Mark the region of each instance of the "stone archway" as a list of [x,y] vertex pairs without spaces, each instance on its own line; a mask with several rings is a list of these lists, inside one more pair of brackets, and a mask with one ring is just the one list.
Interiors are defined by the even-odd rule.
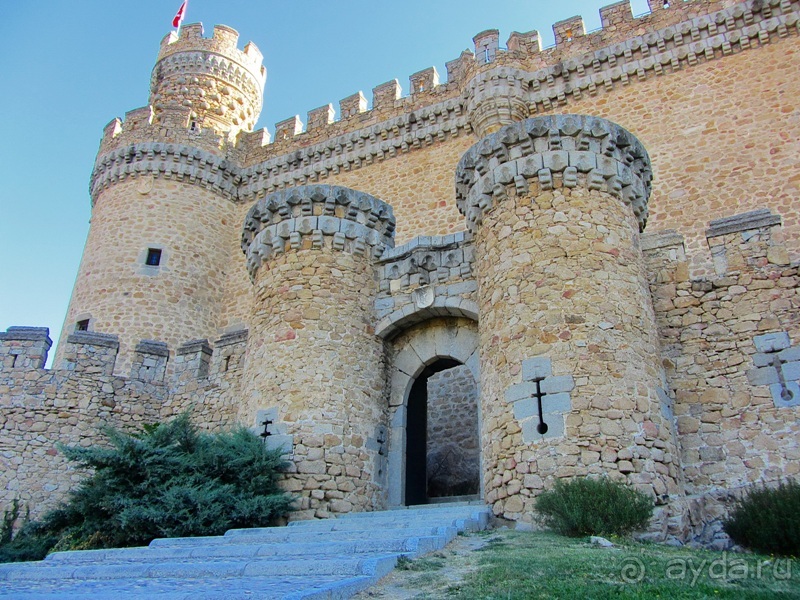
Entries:
[[[402,506],[406,504],[408,432],[410,415],[414,425],[414,415],[409,413],[409,401],[416,382],[426,381],[438,372],[463,364],[464,370],[470,374],[477,387],[475,397],[477,416],[476,437],[480,431],[480,414],[479,401],[480,387],[477,324],[474,320],[462,318],[433,318],[403,331],[392,339],[392,362],[390,368],[390,387],[389,408],[390,426],[388,463],[388,494],[390,507]],[[478,483],[478,492],[482,495],[482,486]],[[479,466],[478,471],[479,482],[482,470]],[[416,384],[417,390],[421,384]]]

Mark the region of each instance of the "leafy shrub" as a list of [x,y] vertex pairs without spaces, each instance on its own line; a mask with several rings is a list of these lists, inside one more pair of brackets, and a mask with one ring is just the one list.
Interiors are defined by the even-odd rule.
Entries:
[[728,519],[723,522],[724,531],[737,543],[762,553],[777,554],[789,556],[800,556],[800,483],[794,480],[788,480],[773,488],[763,486],[754,488],[735,504]]
[[536,499],[535,506],[541,522],[547,527],[567,536],[610,535],[624,535],[641,528],[645,527],[653,512],[653,501],[644,493],[606,478],[599,479],[574,479],[567,481],[557,479],[553,489],[540,494]]
[[39,560],[51,550],[103,548],[144,545],[157,537],[220,535],[230,528],[243,528],[269,525],[278,516],[287,513],[293,499],[278,489],[276,476],[283,463],[279,451],[268,451],[258,436],[244,428],[213,435],[200,432],[190,423],[189,415],[185,413],[167,423],[145,426],[141,432],[130,434],[111,428],[103,429],[111,447],[61,447],[65,456],[79,465],[93,470],[93,474],[70,493],[66,503],[45,515],[40,521],[26,523],[13,538],[0,543],[0,562],[15,560]]

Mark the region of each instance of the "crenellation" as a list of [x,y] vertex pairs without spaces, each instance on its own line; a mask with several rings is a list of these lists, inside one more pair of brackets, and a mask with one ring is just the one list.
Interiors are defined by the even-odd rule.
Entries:
[[773,214],[769,209],[762,209],[711,221],[706,236],[716,274],[720,276],[735,274],[746,268],[762,268],[770,266],[789,266],[789,255],[783,239],[780,215]]
[[298,114],[292,117],[276,123],[275,128],[275,142],[282,142],[301,134],[303,131],[303,126]]
[[558,22],[552,25],[556,46],[561,46],[587,34],[582,16],[575,16]]
[[149,340],[142,340],[136,345],[129,378],[151,383],[163,383],[170,354],[167,344],[164,342]]
[[213,375],[223,375],[228,372],[239,371],[243,368],[243,364],[246,350],[246,345],[249,333],[247,329],[242,329],[225,334],[220,337],[215,343],[210,365],[210,373]]
[[464,49],[457,59],[446,62],[447,80],[447,84],[460,84],[465,81],[467,74],[470,70],[470,66],[474,65],[476,61],[474,53],[469,49]]
[[0,332],[0,372],[12,369],[43,369],[46,362],[49,350],[52,345],[52,341],[49,336],[49,328],[33,327],[11,326],[4,332]]
[[309,132],[329,125],[334,122],[335,112],[332,104],[329,104],[309,111],[307,115],[307,129]]
[[377,86],[372,90],[373,94],[373,104],[372,109],[376,111],[381,111],[394,108],[396,103],[402,97],[402,89],[397,79],[395,79]]
[[193,340],[180,345],[176,350],[173,370],[177,386],[193,380],[203,379],[209,376],[209,368],[213,351],[206,338],[199,340]]
[[532,55],[542,52],[541,39],[538,30],[533,30],[525,33],[512,32],[507,42],[507,48],[509,52],[517,53],[523,55]]
[[343,121],[367,111],[367,100],[361,91],[349,96],[341,100],[339,104],[340,108],[340,117]]
[[153,111],[151,106],[146,106],[126,112],[123,123],[123,127],[125,131],[132,131],[151,124],[153,119]]
[[429,92],[440,85],[439,79],[439,75],[435,67],[429,67],[410,76],[410,94],[418,94],[422,92]]
[[76,331],[68,335],[65,345],[60,369],[88,375],[112,375],[115,365],[120,344],[118,335],[84,331]]
[[480,64],[488,64],[494,61],[499,51],[499,30],[495,29],[489,29],[477,34],[473,37],[475,60]]
[[620,1],[600,8],[600,16],[603,29],[607,29],[622,25],[634,19],[631,5],[629,0],[622,0]]

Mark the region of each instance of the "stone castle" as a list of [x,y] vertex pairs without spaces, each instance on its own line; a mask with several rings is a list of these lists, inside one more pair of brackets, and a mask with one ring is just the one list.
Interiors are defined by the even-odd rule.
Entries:
[[163,39],[152,75],[150,104],[106,125],[91,180],[92,222],[53,369],[43,369],[51,342],[44,328],[15,327],[0,335],[0,509],[16,498],[38,513],[55,505],[83,474],[64,461],[55,444],[95,444],[100,424],[123,426],[165,419],[191,407],[193,419],[209,430],[242,422],[285,451],[291,463],[283,485],[299,497],[298,519],[467,497],[481,498],[502,518],[530,523],[535,496],[559,477],[607,475],[652,494],[657,506],[652,535],[714,543],[727,498],[751,484],[795,476],[800,472],[800,202],[800,83],[800,0],[650,0],[651,13],[635,18],[626,0],[601,9],[602,29],[587,34],[580,16],[554,24],[556,46],[542,49],[538,32],[512,33],[503,49],[496,29],[477,34],[474,48],[448,63],[445,83],[433,67],[413,74],[405,97],[397,80],[374,87],[371,109],[361,91],[340,101],[337,121],[331,104],[276,124],[274,138],[253,128],[261,111],[266,72],[255,44],[239,49],[237,32],[221,25],[207,38],[198,24]]

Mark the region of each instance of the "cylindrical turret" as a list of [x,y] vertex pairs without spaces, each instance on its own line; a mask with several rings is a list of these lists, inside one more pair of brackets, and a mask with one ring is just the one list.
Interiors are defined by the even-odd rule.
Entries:
[[655,321],[638,236],[645,223],[651,175],[648,155],[638,140],[622,128],[602,119],[582,116],[536,117],[506,127],[480,141],[462,157],[457,173],[457,200],[475,237],[476,277],[478,281],[485,494],[497,513],[516,520],[531,518],[533,497],[556,476],[606,474],[622,478],[650,492],[665,504],[667,495],[678,493],[677,457],[667,403]]
[[225,137],[251,127],[260,111],[264,76],[260,52],[250,43],[243,51],[236,48],[237,34],[227,27],[215,27],[213,38],[202,38],[200,25],[184,26],[179,37],[172,33],[163,41],[153,74],[152,93],[153,107],[129,112],[125,124],[115,120],[106,130],[92,176],[91,191],[93,201],[91,226],[61,339],[78,328],[119,335],[120,350],[115,372],[128,376],[134,346],[142,339],[164,340],[174,351],[182,341],[216,337],[225,278],[238,244],[236,179],[239,169],[225,150]]
[[202,38],[202,24],[184,25],[179,36],[173,31],[163,39],[157,61],[152,73],[150,103],[153,107],[154,122],[167,121],[174,115],[184,121],[189,113],[189,120],[184,126],[213,129],[219,133],[234,137],[240,131],[252,131],[262,108],[266,71],[262,64],[262,54],[251,41],[242,51],[237,48],[238,33],[229,27],[216,25],[211,38]]
[[384,472],[382,446],[386,443],[383,346],[373,329],[373,302],[378,290],[371,261],[388,245],[393,245],[394,218],[391,207],[374,197],[343,187],[316,184],[273,193],[252,206],[245,223],[242,242],[255,286],[240,422],[254,423],[260,411],[273,415],[271,427],[291,439],[294,468],[284,485],[301,496],[300,517],[321,517],[333,512],[382,508],[385,503],[381,482]]

